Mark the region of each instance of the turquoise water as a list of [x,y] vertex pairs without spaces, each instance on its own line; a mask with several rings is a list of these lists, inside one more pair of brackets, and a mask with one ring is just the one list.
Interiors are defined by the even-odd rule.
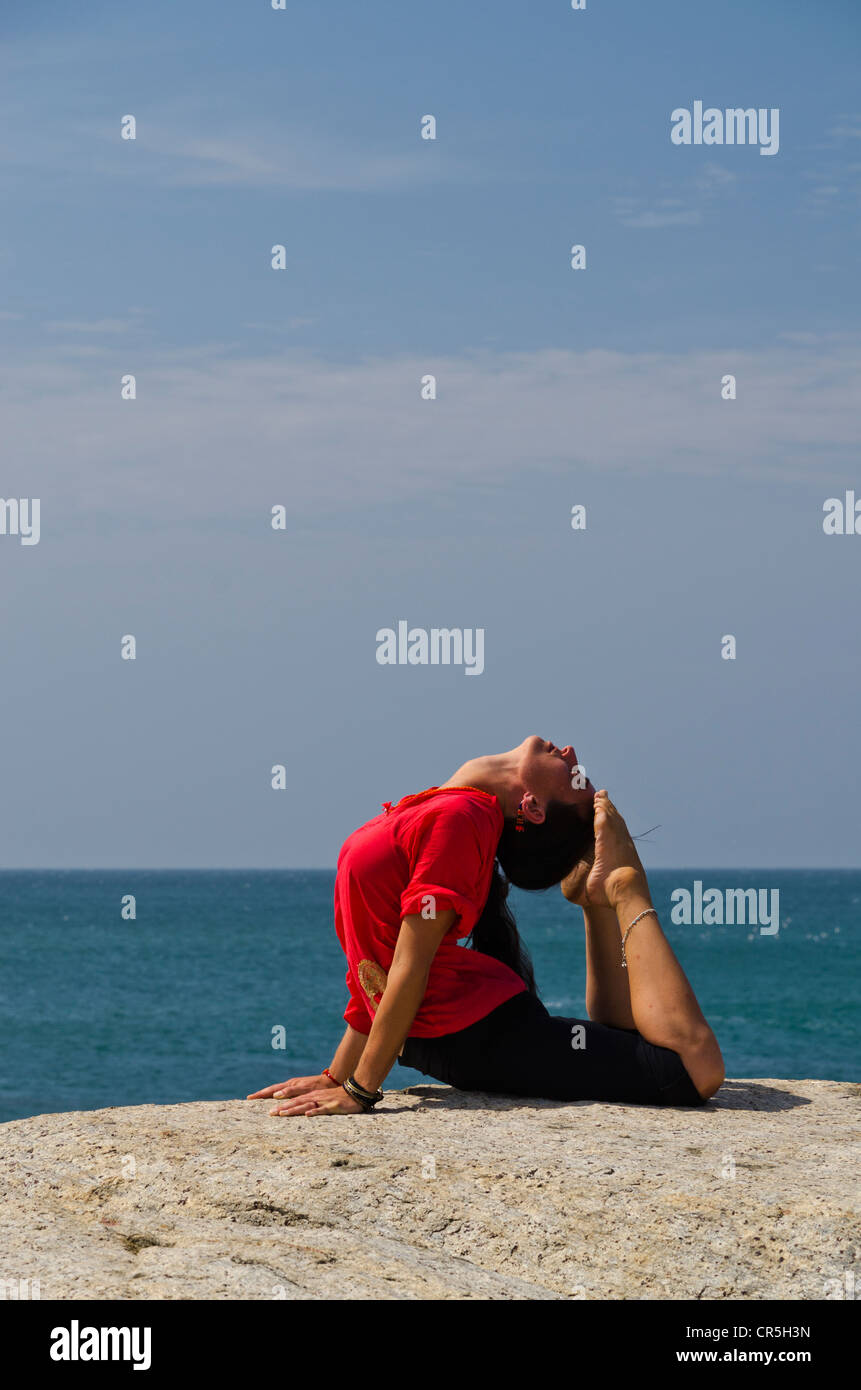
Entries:
[[[330,1061],[343,1030],[344,962],[332,925],[332,871],[18,872],[1,873],[0,972],[0,1120],[73,1109],[239,1096],[293,1075],[317,1072]],[[650,873],[655,906],[723,1048],[728,1075],[857,1080],[861,871],[685,871]],[[533,956],[541,996],[551,1012],[584,1017],[583,917],[555,889],[544,895],[512,894],[521,931]],[[777,936],[761,936],[758,927],[671,925],[670,892],[699,878],[707,888],[779,888],[781,928]],[[396,1066],[386,1084],[391,1087],[418,1081],[417,1073]],[[137,920],[121,920],[121,899],[136,895]],[[272,1050],[272,1029],[286,1029],[286,1048]]]

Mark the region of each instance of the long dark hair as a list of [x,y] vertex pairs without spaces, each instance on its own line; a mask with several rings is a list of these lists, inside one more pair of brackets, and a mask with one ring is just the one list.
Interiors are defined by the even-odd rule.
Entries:
[[594,844],[594,832],[591,810],[584,815],[583,806],[573,806],[560,802],[549,802],[543,822],[538,825],[527,822],[522,831],[516,831],[514,818],[506,818],[497,849],[496,858],[487,901],[468,941],[472,948],[498,959],[516,972],[532,994],[537,993],[531,959],[520,938],[515,919],[507,901],[510,883],[525,890],[542,890],[561,882],[576,865],[591,854]]

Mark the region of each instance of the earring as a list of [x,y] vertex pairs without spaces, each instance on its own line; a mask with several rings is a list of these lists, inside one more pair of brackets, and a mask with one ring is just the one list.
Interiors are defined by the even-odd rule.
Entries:
[[522,832],[525,830],[525,822],[523,812],[523,802],[520,801],[515,822],[515,831]]

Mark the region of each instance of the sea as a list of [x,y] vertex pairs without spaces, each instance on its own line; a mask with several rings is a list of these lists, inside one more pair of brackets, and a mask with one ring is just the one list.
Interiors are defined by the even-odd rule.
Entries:
[[[345,1025],[345,962],[333,927],[333,871],[55,871],[0,872],[0,1121],[71,1110],[238,1097],[296,1075],[316,1074],[330,1062]],[[861,871],[691,870],[652,871],[648,877],[661,922],[720,1041],[729,1076],[858,1081],[859,963],[861,959]],[[521,934],[533,958],[540,996],[552,1014],[585,1018],[585,972],[582,915],[554,889],[542,894],[511,893]],[[753,888],[779,891],[779,930],[762,932],[760,925],[673,924],[673,892],[685,888],[694,900],[697,881],[702,892]],[[393,1089],[421,1081],[420,1073],[396,1065],[384,1085]]]

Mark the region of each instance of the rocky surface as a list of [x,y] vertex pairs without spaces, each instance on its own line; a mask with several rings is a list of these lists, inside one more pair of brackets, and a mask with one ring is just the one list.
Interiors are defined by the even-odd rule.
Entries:
[[2,1280],[38,1280],[42,1299],[497,1299],[830,1298],[851,1271],[861,1293],[857,1213],[859,1086],[834,1081],[728,1081],[714,1101],[701,1110],[517,1100],[426,1085],[389,1093],[374,1116],[271,1119],[267,1102],[234,1101],[134,1107],[41,1116],[0,1126]]

